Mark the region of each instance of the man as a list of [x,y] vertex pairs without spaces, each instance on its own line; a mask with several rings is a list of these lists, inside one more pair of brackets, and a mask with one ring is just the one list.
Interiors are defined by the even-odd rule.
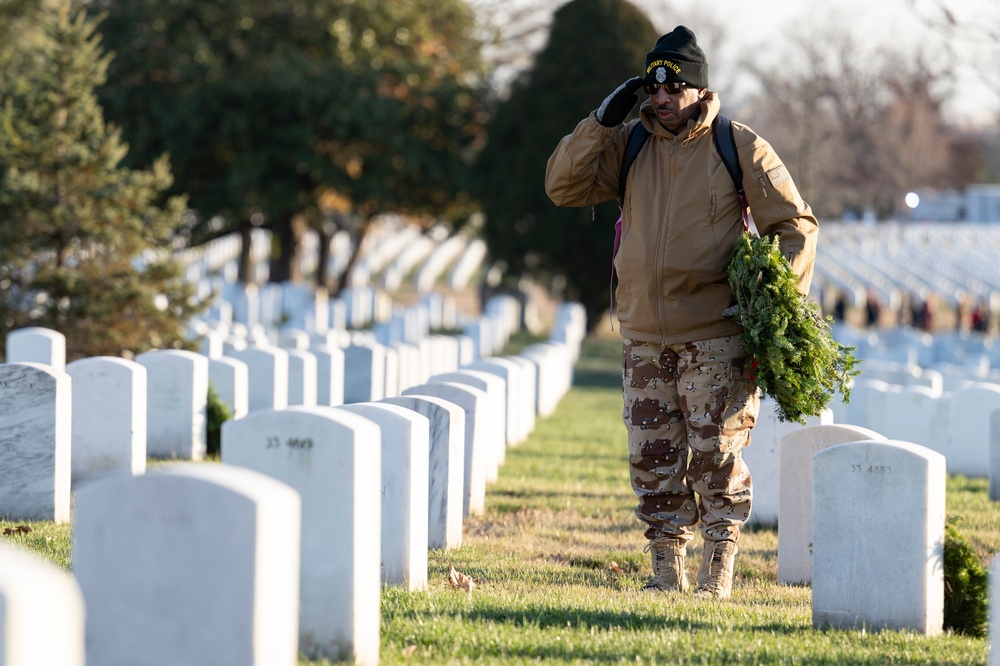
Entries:
[[[588,206],[617,197],[621,164],[631,128],[640,121],[651,135],[630,169],[623,200],[621,246],[616,256],[618,314],[623,342],[623,418],[628,434],[631,481],[639,501],[635,514],[645,525],[654,576],[645,589],[687,591],[686,547],[698,525],[706,545],[697,578],[697,594],[729,598],[740,530],[751,514],[752,478],[740,455],[758,415],[759,400],[739,338],[740,324],[723,314],[736,302],[725,271],[733,246],[744,231],[739,197],[712,140],[712,123],[721,106],[717,95],[708,89],[708,66],[692,31],[680,26],[660,38],[646,58],[645,75],[627,80],[558,144],[547,165],[546,191],[559,206]],[[780,236],[780,247],[796,272],[800,292],[807,295],[814,263],[817,223],[772,147],[743,124],[732,123],[747,197],[759,233]],[[649,94],[636,122],[621,124],[636,103],[640,86]]]

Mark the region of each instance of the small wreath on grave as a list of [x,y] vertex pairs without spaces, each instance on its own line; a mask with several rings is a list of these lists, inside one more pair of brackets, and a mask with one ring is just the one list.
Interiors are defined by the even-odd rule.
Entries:
[[861,372],[855,367],[859,362],[853,355],[854,347],[842,345],[833,339],[830,327],[831,318],[824,318],[817,303],[802,296],[797,289],[797,278],[788,261],[780,252],[778,240],[745,233],[736,244],[727,268],[728,278],[737,300],[738,311],[734,316],[743,328],[740,337],[749,356],[748,368],[762,393],[776,400],[778,419],[805,424],[805,417],[818,415],[826,407],[834,393],[839,391],[846,403],[850,399],[850,380]]

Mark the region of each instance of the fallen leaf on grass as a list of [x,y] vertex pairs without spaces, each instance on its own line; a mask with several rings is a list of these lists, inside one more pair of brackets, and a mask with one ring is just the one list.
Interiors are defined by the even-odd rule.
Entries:
[[459,572],[451,565],[449,573],[449,583],[454,587],[458,589],[463,589],[471,593],[475,585],[474,579],[466,574]]
[[31,532],[31,528],[27,525],[20,525],[13,528],[6,528],[2,531],[4,536],[16,536],[22,534],[27,534]]
[[622,571],[617,562],[613,561],[611,561],[609,565],[609,568],[616,573],[622,573]]

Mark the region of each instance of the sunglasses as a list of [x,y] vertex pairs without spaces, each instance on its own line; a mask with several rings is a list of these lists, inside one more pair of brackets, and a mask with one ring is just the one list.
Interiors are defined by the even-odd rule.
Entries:
[[644,84],[643,87],[646,93],[651,96],[656,94],[661,87],[669,94],[677,94],[689,86],[687,83],[679,82],[671,82],[673,83],[653,84]]

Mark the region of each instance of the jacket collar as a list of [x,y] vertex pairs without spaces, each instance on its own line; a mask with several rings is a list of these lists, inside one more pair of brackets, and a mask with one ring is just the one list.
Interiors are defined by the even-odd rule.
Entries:
[[654,114],[649,100],[644,101],[640,108],[640,119],[647,130],[655,136],[684,143],[710,132],[713,121],[719,113],[721,105],[717,93],[709,90],[700,105],[699,116],[689,121],[687,128],[675,136],[661,125]]

